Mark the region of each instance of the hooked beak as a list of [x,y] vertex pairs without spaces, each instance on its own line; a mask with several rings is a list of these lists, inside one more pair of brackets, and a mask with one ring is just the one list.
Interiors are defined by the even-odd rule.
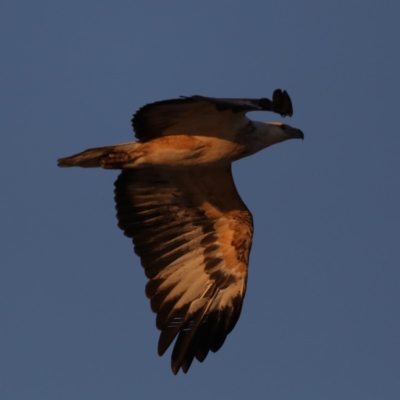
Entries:
[[296,138],[304,140],[304,136],[303,132],[299,129],[293,129],[292,136],[294,138]]

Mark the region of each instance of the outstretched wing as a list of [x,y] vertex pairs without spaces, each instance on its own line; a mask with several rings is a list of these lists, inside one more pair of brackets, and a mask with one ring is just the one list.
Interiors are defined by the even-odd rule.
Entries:
[[132,118],[132,125],[137,139],[143,141],[151,140],[161,136],[174,135],[202,135],[223,137],[231,132],[243,128],[249,121],[244,114],[250,111],[271,111],[284,116],[291,116],[293,112],[291,100],[287,92],[278,89],[274,91],[272,101],[266,98],[258,99],[223,99],[200,96],[184,97],[176,99],[162,101],[146,105],[138,110]]
[[256,99],[235,99],[213,98],[201,96],[192,96],[192,98],[209,102],[215,105],[217,110],[220,111],[230,110],[234,113],[245,113],[251,111],[271,111],[279,114],[284,117],[288,116],[292,116],[293,112],[291,100],[287,92],[279,89],[274,90],[272,101],[266,98]]
[[115,198],[119,226],[127,236],[133,239],[135,252],[139,255],[149,281],[145,291],[150,300],[152,310],[157,313],[156,324],[161,332],[158,347],[159,356],[163,354],[177,336],[172,355],[172,369],[175,375],[181,367],[186,374],[195,356],[201,363],[210,351],[217,352],[235,325],[239,317],[246,288],[247,268],[253,233],[252,216],[238,194],[232,178],[230,166],[215,168],[195,168],[182,170],[147,168],[123,170],[115,183]]

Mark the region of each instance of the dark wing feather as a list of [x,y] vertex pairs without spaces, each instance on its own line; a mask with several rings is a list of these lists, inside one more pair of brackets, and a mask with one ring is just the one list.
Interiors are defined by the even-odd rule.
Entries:
[[177,336],[172,355],[172,369],[175,374],[181,368],[186,373],[194,358],[203,361],[210,350],[214,352],[220,348],[239,318],[246,286],[248,260],[252,237],[252,217],[237,193],[229,166],[214,168],[195,168],[183,170],[148,168],[123,170],[115,183],[115,196],[119,227],[133,240],[135,252],[139,255],[149,281],[146,287],[146,295],[150,298],[151,308],[157,314],[156,325],[161,331],[158,348],[161,356]]
[[[217,126],[224,126],[226,131],[233,130],[249,122],[245,115],[248,111],[271,111],[284,116],[291,116],[293,112],[291,100],[287,92],[278,89],[274,91],[272,101],[266,98],[256,99],[223,99],[200,96],[184,97],[176,99],[161,101],[145,105],[136,112],[132,119],[132,125],[137,139],[141,141],[148,141],[162,136],[183,134],[188,135],[213,135]],[[217,134],[221,134],[220,128]]]
[[194,96],[191,98],[206,101],[215,105],[217,110],[220,111],[230,110],[235,113],[254,111],[271,111],[279,114],[284,117],[287,116],[292,116],[293,112],[291,100],[287,92],[279,89],[274,91],[272,101],[266,98],[256,99],[235,99],[213,98],[201,96]]

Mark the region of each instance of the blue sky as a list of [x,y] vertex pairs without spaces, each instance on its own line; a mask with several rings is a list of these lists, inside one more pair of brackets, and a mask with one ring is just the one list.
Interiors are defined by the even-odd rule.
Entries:
[[[0,70],[0,126],[2,145],[0,184],[2,189],[0,216],[0,320],[0,398],[5,399],[152,399],[156,398],[193,399],[302,399],[347,400],[398,399],[400,395],[400,213],[399,44],[399,2],[233,1],[67,1],[4,1],[0,7],[1,57]],[[287,89],[293,101],[294,116],[284,121],[304,131],[306,140],[282,143],[234,164],[234,175],[239,191],[255,218],[255,233],[249,269],[248,289],[241,318],[219,353],[209,355],[203,364],[194,362],[188,374],[171,375],[169,355],[159,358],[156,351],[158,332],[144,292],[145,276],[129,241],[117,227],[113,198],[114,171],[56,168],[56,159],[88,148],[134,140],[129,121],[135,109],[149,102],[193,94],[220,97],[269,97],[275,88]],[[249,117],[262,121],[281,120],[279,116],[255,112]]]

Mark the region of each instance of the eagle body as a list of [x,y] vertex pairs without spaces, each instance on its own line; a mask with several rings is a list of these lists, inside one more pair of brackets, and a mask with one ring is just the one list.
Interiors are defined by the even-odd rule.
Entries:
[[249,111],[269,111],[292,116],[292,104],[286,91],[276,90],[272,99],[219,99],[195,96],[158,102],[146,105],[137,111],[131,121],[138,141],[92,149],[58,160],[59,167],[101,167],[105,169],[120,169],[121,173],[115,183],[115,196],[118,225],[133,242],[135,252],[139,256],[147,278],[146,293],[153,311],[157,314],[156,326],[161,331],[157,351],[162,356],[175,339],[171,363],[173,373],[188,371],[194,358],[202,363],[210,351],[217,352],[238,320],[246,290],[247,274],[253,231],[252,216],[236,190],[231,171],[232,162],[279,142],[294,138],[305,138],[300,130],[281,123],[265,123],[249,120],[245,114]]

